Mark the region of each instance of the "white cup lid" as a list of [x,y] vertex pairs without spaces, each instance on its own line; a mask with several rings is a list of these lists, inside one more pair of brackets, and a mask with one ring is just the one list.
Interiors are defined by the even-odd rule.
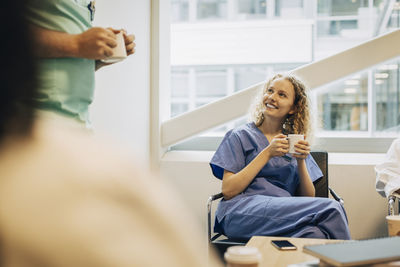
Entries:
[[225,260],[232,263],[245,263],[243,264],[259,263],[261,259],[261,255],[259,251],[256,247],[238,246],[232,246],[227,249],[227,250],[224,255]]
[[387,218],[385,219],[390,220],[397,220],[395,221],[400,220],[400,215],[389,215],[385,217]]

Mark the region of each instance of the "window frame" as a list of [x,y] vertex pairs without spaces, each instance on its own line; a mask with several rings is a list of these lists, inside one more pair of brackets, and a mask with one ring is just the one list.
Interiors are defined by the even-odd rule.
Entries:
[[[316,144],[321,144],[313,147],[317,149],[321,148],[330,152],[363,153],[382,153],[386,152],[392,142],[396,138],[392,137],[352,137],[348,136],[328,137],[317,137],[314,139]],[[158,113],[158,129],[157,142],[160,146],[157,152],[169,150],[215,150],[222,139],[222,136],[218,136],[202,135],[193,137],[185,141],[180,141],[176,144],[171,143],[167,143],[171,141],[163,141],[162,124],[171,120],[163,118]],[[160,92],[162,89],[159,80],[156,92],[159,102],[151,105],[153,109],[155,104],[159,105],[159,110],[165,110],[165,107],[170,105],[171,101],[168,102],[169,97],[162,98]],[[157,78],[164,77],[164,81],[169,80],[170,68],[165,68],[165,59],[161,65],[158,61],[157,67],[164,66],[164,67],[159,69],[160,72]],[[163,41],[164,46],[155,51],[161,54],[168,54],[169,56],[169,44]],[[162,10],[158,10],[157,16],[162,12],[165,20],[165,14],[170,11],[164,7]],[[160,9],[160,2],[169,2],[171,1],[152,0],[152,3],[155,3]],[[161,24],[162,19],[152,19]],[[159,36],[165,35],[165,32],[158,32]],[[369,110],[369,119],[370,117],[370,112],[374,112]],[[369,130],[373,125],[369,125]],[[163,56],[169,59],[168,56]]]

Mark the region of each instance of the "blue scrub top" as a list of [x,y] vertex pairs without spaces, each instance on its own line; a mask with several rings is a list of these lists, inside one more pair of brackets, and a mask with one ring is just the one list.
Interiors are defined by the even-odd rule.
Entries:
[[[345,212],[339,202],[328,198],[304,197],[293,197],[299,184],[299,177],[297,167],[297,160],[288,153],[284,157],[272,157],[242,193],[229,200],[221,200],[216,211],[216,222],[214,226],[214,231],[224,234],[230,238],[247,239],[255,235],[268,236],[290,236],[295,237],[318,238],[350,239],[350,235]],[[222,179],[224,170],[237,173],[252,161],[269,143],[263,133],[251,122],[227,133],[212,159],[210,163],[213,173],[217,178]],[[312,157],[308,156],[305,161],[310,177],[313,182],[323,176],[321,171]]]
[[[237,173],[250,163],[261,151],[269,145],[268,139],[264,135],[256,126],[253,122],[252,122],[227,132],[219,147],[213,157],[210,163],[213,173],[217,178],[222,179],[224,170],[235,173]],[[283,157],[273,157],[268,162],[261,170],[246,189],[241,193],[245,195],[253,195],[258,194],[270,196],[294,196],[299,183],[299,179],[297,165],[297,160],[291,154],[287,154]],[[324,176],[311,155],[306,158],[306,164],[310,177],[313,182]]]

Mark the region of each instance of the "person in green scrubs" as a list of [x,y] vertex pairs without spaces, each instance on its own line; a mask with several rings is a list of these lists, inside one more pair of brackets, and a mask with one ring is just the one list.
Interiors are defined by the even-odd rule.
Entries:
[[[35,53],[40,59],[40,75],[39,79],[40,89],[36,102],[39,109],[52,112],[72,118],[76,121],[90,125],[88,109],[93,100],[94,91],[95,71],[106,64],[101,61],[113,55],[112,48],[117,45],[115,35],[121,31],[109,28],[92,27],[95,9],[94,1],[84,0],[32,0],[29,4],[27,18],[32,25],[32,29],[36,36]],[[134,35],[127,35],[124,31],[124,36],[127,54],[131,56],[135,51]]]

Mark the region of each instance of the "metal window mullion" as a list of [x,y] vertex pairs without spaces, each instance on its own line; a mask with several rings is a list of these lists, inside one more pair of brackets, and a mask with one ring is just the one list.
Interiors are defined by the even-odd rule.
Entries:
[[368,103],[368,130],[369,136],[373,136],[373,135],[376,130],[376,117],[377,119],[376,112],[376,91],[375,93],[373,82],[374,82],[373,75],[373,70],[369,70],[368,73],[367,80],[368,78],[368,91]]
[[[232,67],[228,67],[226,71],[227,87],[227,95],[232,95],[235,91],[235,77],[234,68]],[[230,122],[228,125],[229,130],[230,129],[234,127],[234,122]]]
[[234,68],[232,67],[228,67],[226,71],[227,87],[227,95],[232,95],[235,91],[235,83]]
[[190,67],[189,70],[189,76],[188,91],[189,89],[188,96],[188,110],[191,110],[195,108],[196,106],[196,79],[197,81],[196,72],[194,68],[195,67]]
[[375,16],[374,17],[374,12],[373,7],[374,9],[373,0],[369,0],[368,3],[368,9],[369,21],[368,19],[369,36],[372,37],[374,36],[374,29],[373,31],[375,24],[374,26],[375,22],[373,19]]
[[189,0],[188,6],[189,5],[188,11],[189,13],[188,18],[189,22],[193,22],[197,20],[197,1],[199,0]]
[[310,128],[314,129],[314,133],[315,132],[319,130],[318,127],[319,116],[318,111],[318,98],[317,93],[315,90],[308,93],[309,97],[310,95],[311,105],[311,109],[310,111],[311,113],[312,127]]
[[305,18],[312,19],[316,19],[317,9],[317,4],[316,0],[308,0],[304,2],[303,3],[304,14]]
[[275,0],[270,0],[272,1],[266,1],[266,15],[268,19],[273,19],[275,16]]
[[380,18],[378,22],[377,26],[375,30],[374,36],[377,36],[383,33],[386,28],[391,16],[396,0],[386,0],[384,6],[383,13]]
[[237,4],[237,0],[227,0],[227,16],[228,20],[233,20],[235,19],[238,12]]

